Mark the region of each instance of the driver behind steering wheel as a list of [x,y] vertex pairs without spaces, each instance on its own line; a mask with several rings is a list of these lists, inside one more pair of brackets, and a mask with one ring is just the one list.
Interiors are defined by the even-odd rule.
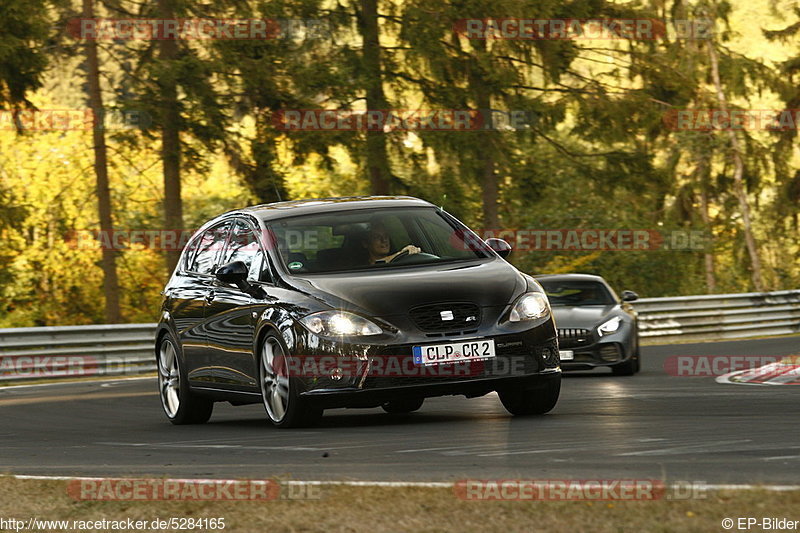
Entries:
[[407,245],[393,254],[389,254],[391,247],[389,235],[385,225],[379,221],[372,224],[363,244],[367,252],[369,264],[373,265],[377,263],[389,263],[399,256],[415,254],[422,252],[420,248],[411,244]]

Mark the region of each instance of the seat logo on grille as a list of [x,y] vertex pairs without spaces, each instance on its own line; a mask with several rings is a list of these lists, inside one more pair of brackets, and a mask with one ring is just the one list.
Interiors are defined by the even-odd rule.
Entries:
[[453,311],[450,310],[440,311],[440,316],[442,321],[450,321],[454,320],[454,316]]

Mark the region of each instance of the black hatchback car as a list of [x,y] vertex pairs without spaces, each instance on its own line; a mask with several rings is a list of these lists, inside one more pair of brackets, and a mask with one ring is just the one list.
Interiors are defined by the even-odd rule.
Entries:
[[557,274],[536,276],[537,281],[542,285],[549,299],[558,329],[561,362],[564,370],[585,370],[597,367],[610,367],[615,375],[632,375],[639,372],[641,363],[637,315],[630,302],[639,298],[634,291],[624,290],[620,299],[603,277],[586,274]]
[[418,410],[426,397],[453,395],[476,397],[496,390],[505,408],[514,415],[542,414],[554,408],[559,395],[561,374],[556,332],[548,301],[540,285],[504,260],[511,246],[497,239],[484,242],[452,216],[428,202],[408,197],[364,197],[282,202],[232,211],[207,222],[189,241],[166,287],[157,334],[156,351],[162,406],[171,423],[206,423],[217,400],[234,404],[263,403],[271,424],[284,428],[312,423],[329,407],[381,407],[392,414]]

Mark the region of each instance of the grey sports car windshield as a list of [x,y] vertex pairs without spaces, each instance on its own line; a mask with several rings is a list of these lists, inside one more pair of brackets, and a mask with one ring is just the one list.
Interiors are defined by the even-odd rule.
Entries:
[[290,273],[306,274],[322,273],[346,270],[369,270],[399,266],[471,261],[493,256],[488,246],[464,226],[434,207],[367,209],[298,216],[275,221],[269,225],[282,261]]
[[604,284],[592,281],[569,281],[539,280],[545,291],[552,306],[577,306],[600,305],[613,305],[617,303],[609,292]]

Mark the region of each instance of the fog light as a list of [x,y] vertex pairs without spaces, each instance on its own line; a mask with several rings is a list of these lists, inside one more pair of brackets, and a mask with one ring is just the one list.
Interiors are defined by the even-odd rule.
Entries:
[[543,356],[544,362],[547,367],[559,365],[559,353],[557,349],[552,347],[544,349]]
[[600,348],[599,353],[601,359],[606,362],[612,362],[617,361],[621,359],[621,350],[617,344],[607,344],[609,345],[604,345]]

